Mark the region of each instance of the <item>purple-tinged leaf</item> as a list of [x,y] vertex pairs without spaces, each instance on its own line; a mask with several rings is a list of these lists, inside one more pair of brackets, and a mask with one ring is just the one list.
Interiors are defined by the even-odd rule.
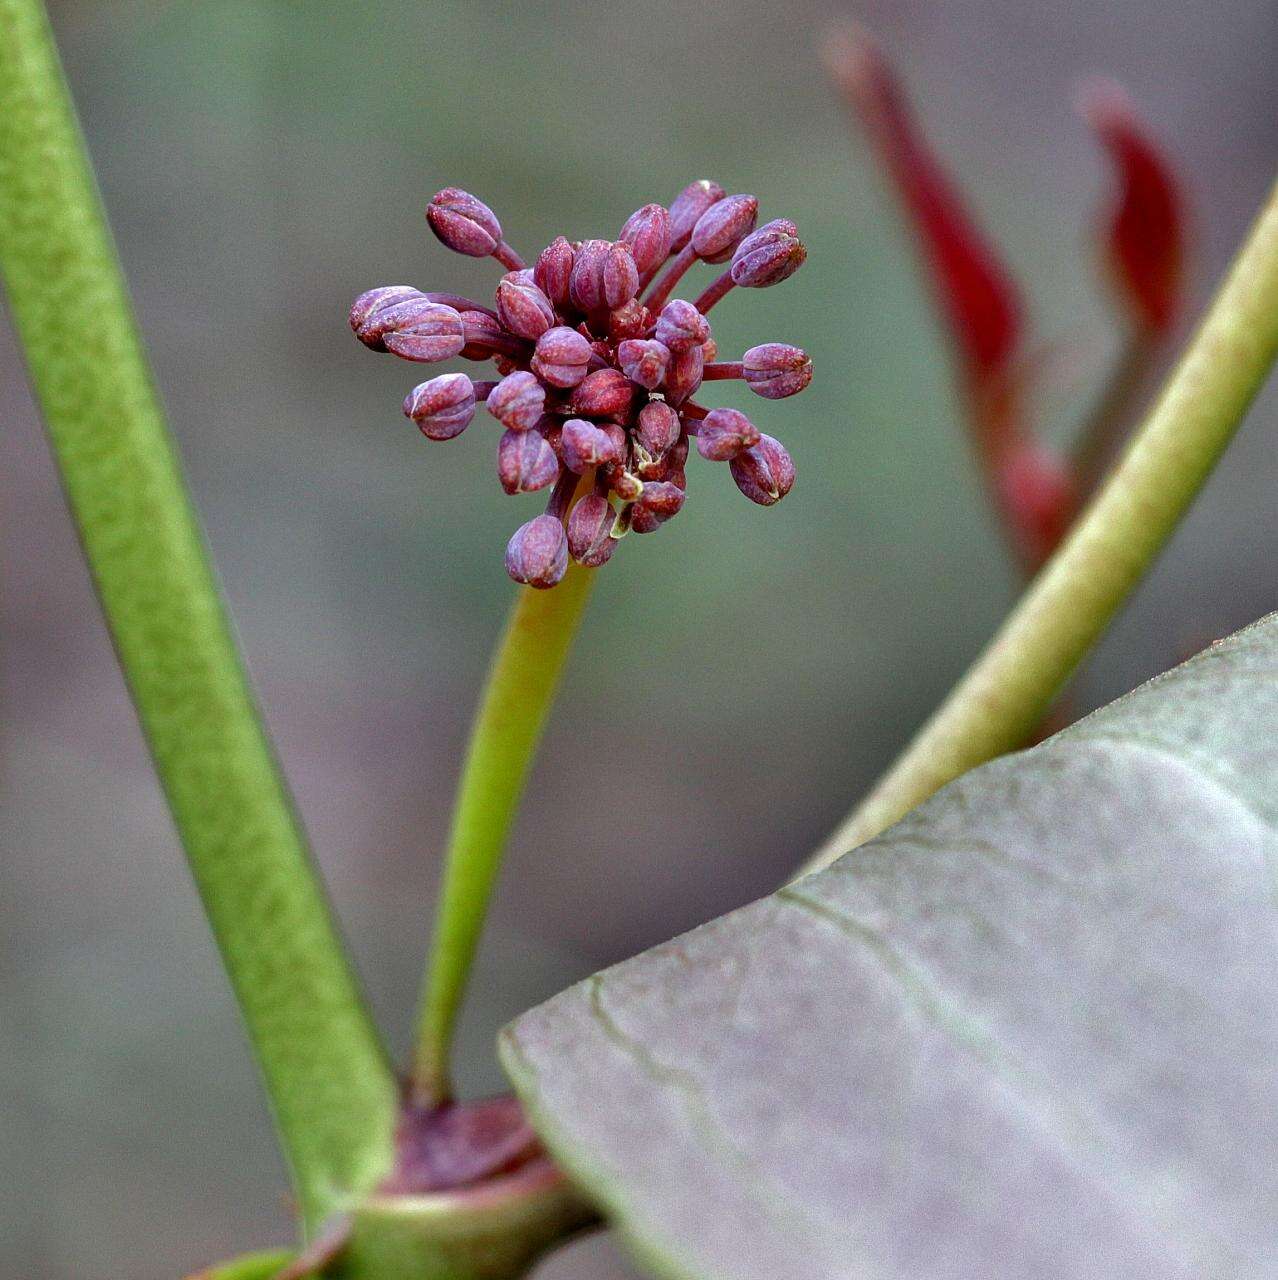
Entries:
[[826,870],[592,978],[520,1018],[503,1034],[503,1059],[534,1124],[556,1160],[607,1213],[654,1275],[690,1280],[934,1280],[989,1276],[1020,1280],[1222,1280],[1269,1274],[1278,1251],[1278,902],[1278,735],[1278,615],[1273,615],[1030,751],[995,761],[953,782],[896,826]]

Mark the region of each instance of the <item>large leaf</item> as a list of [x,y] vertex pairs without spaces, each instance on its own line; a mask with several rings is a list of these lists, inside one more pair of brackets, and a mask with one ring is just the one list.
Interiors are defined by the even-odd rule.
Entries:
[[582,983],[521,1018],[503,1035],[506,1066],[552,1152],[614,1218],[645,1263],[662,1276],[756,1280],[1056,1280],[1270,1276],[1278,1273],[1278,944],[1275,898],[1278,835],[1278,615],[1272,615],[1031,751],[994,762],[953,783],[894,828],[825,871]]

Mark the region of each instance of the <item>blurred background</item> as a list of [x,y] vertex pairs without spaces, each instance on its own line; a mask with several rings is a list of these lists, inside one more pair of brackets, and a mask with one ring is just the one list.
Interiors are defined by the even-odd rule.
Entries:
[[[629,539],[602,575],[519,823],[464,1028],[464,1075],[475,1094],[502,1087],[490,1044],[496,1025],[571,981],[770,890],[840,818],[978,650],[1014,597],[1017,577],[980,499],[949,378],[948,354],[885,185],[819,71],[820,40],[831,21],[856,16],[875,30],[908,78],[929,132],[1023,278],[1039,342],[1065,357],[1039,397],[1045,432],[1064,440],[1103,372],[1115,339],[1089,236],[1107,174],[1070,101],[1079,76],[1106,71],[1126,84],[1190,183],[1196,234],[1192,296],[1196,312],[1269,185],[1278,151],[1278,10],[1264,0],[1077,0],[1050,6],[1011,0],[831,0],[593,3],[263,3],[58,0],[51,11],[174,430],[267,716],[375,1006],[398,1051],[406,1046],[457,762],[490,647],[511,597],[501,550],[541,498],[506,499],[494,479],[495,426],[483,416],[454,444],[425,443],[398,410],[415,370],[357,346],[344,320],[352,296],[381,282],[486,294],[498,269],[444,252],[421,218],[434,189],[461,184],[491,203],[525,255],[558,234],[614,236],[628,212],[703,175],[760,196],[761,218],[794,217],[809,248],[809,266],[782,289],[732,296],[714,316],[724,352],[769,339],[798,342],[813,354],[818,377],[802,398],[752,409],[793,451],[800,477],[787,502],[767,512],[741,499],[723,469],[689,464],[694,501],[657,537]],[[169,1280],[219,1256],[288,1238],[285,1184],[240,1028],[113,660],[8,329],[0,325],[0,658],[3,770],[0,774],[0,1147],[12,1179],[0,1205],[0,1273],[35,1280]],[[1174,542],[1080,679],[1078,705],[1090,709],[1278,604],[1278,398],[1270,388]],[[631,1275],[611,1243],[597,1236],[543,1265],[542,1280]],[[592,786],[626,798],[595,807]]]

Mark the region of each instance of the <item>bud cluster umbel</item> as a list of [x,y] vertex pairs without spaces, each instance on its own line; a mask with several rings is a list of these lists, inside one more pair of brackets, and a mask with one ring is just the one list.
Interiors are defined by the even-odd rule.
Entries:
[[[651,533],[682,510],[687,490],[686,465],[693,441],[703,459],[726,463],[739,490],[757,505],[772,506],[791,490],[795,468],[785,448],[736,409],[705,407],[694,398],[705,382],[737,378],[762,399],[782,399],[803,390],[811,380],[811,362],[800,348],[782,343],[754,345],[735,361],[720,361],[707,313],[732,289],[769,287],[792,276],[807,256],[794,223],[782,218],[757,227],[758,201],[751,195],[729,195],[717,183],[702,179],[687,186],[669,205],[647,204],[627,218],[616,240],[555,238],[529,267],[507,242],[493,210],[469,193],[449,187],[433,196],[425,215],[444,245],[466,256],[495,258],[505,268],[491,306],[460,296],[395,285],[362,293],[350,310],[350,327],[366,346],[416,363],[493,360],[498,378],[481,382],[459,371],[440,374],[411,389],[403,409],[429,440],[451,440],[468,428],[482,402],[502,429],[496,448],[498,479],[508,495],[550,489],[546,511],[518,528],[506,549],[506,570],[518,582],[545,589],[562,580],[570,557],[586,567],[601,567],[627,532]],[[723,270],[693,301],[671,296],[686,272],[697,263],[722,264]]]

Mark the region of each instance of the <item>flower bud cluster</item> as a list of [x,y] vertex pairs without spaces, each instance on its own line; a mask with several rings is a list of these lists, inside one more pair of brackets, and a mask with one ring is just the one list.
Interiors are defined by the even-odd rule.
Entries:
[[[495,362],[498,380],[478,381],[461,372],[442,373],[412,388],[403,409],[429,440],[450,440],[468,428],[482,404],[502,430],[496,444],[498,479],[507,494],[550,490],[547,510],[516,530],[506,550],[506,569],[516,581],[544,589],[561,580],[570,558],[590,568],[604,565],[626,532],[651,533],[682,510],[688,489],[685,468],[693,441],[701,458],[725,463],[740,492],[760,506],[776,504],[794,484],[794,466],[786,450],[737,409],[703,407],[693,398],[705,382],[734,378],[764,399],[782,399],[807,387],[812,366],[802,349],[777,342],[751,347],[739,361],[720,361],[707,313],[733,287],[758,288],[780,283],[795,272],[807,256],[793,223],[782,218],[758,228],[756,197],[730,194],[710,180],[688,185],[669,205],[647,204],[628,217],[616,240],[556,238],[529,268],[505,240],[499,220],[483,201],[454,187],[436,193],[426,210],[428,224],[444,245],[466,256],[495,258],[505,268],[491,304],[401,285],[373,289],[358,298],[350,311],[350,327],[368,348],[424,364],[460,359]],[[727,266],[693,303],[670,295],[679,280],[697,262]]]

